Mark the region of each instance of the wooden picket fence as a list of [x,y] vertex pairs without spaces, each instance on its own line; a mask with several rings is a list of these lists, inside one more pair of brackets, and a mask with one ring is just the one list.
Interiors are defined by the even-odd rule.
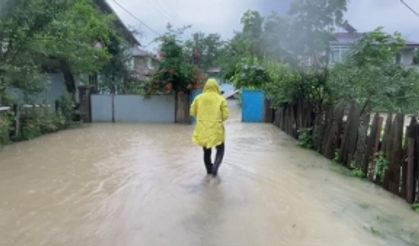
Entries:
[[406,117],[402,114],[394,114],[382,115],[378,114],[361,116],[361,110],[354,104],[349,106],[345,105],[338,105],[322,111],[322,113],[317,113],[308,103],[300,102],[295,104],[284,106],[276,110],[274,124],[293,137],[297,138],[302,130],[310,129],[312,133],[313,148],[329,159],[338,159],[341,164],[351,169],[356,168],[362,171],[368,179],[395,194],[405,199],[410,203],[419,202],[419,124],[415,117],[411,118],[409,124],[405,124]]

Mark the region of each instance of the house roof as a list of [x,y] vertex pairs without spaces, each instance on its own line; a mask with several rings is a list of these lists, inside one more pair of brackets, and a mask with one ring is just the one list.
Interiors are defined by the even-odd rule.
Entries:
[[[335,33],[335,40],[330,42],[331,45],[334,45],[339,46],[337,45],[347,46],[352,45],[359,41],[365,34],[366,33],[352,32],[353,33],[345,32],[338,32],[340,33]],[[406,47],[419,47],[419,42],[405,40],[405,43]]]
[[129,30],[129,29],[120,18],[113,9],[107,2],[106,0],[94,0],[95,4],[104,12],[110,14],[114,14],[116,17],[116,24],[120,29],[122,33],[122,34],[127,40],[133,44],[137,45],[141,45],[141,44],[137,39],[131,30]]
[[157,56],[152,53],[146,50],[139,46],[136,46],[130,49],[130,55],[134,57],[152,57],[154,59],[158,59],[155,57]]
[[131,48],[130,51],[131,56],[136,57],[141,57],[150,56],[151,54],[145,50],[138,46]]
[[411,47],[409,46],[414,47],[419,47],[419,42],[412,41],[406,40],[405,41],[405,45]]
[[357,42],[361,39],[364,34],[365,33],[352,32],[354,33],[341,32],[343,33],[335,33],[335,40],[331,42],[331,44],[336,45],[351,45]]

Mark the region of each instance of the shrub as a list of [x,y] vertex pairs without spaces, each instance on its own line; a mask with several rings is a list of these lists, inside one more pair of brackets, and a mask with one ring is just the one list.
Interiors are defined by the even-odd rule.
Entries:
[[312,128],[306,128],[299,130],[298,139],[298,144],[299,146],[304,148],[311,149],[313,148],[312,129]]
[[9,116],[7,113],[3,113],[5,114],[0,115],[0,147],[5,144],[7,144],[10,140],[10,131],[11,121]]
[[236,64],[236,69],[234,74],[231,78],[237,88],[242,88],[259,89],[263,88],[264,84],[268,83],[270,80],[269,75],[265,68],[257,58],[243,58],[240,62]]
[[374,176],[376,180],[379,179],[382,183],[384,180],[384,178],[386,174],[389,167],[389,163],[387,159],[385,157],[383,152],[379,152],[376,156],[375,160],[376,164],[374,172]]
[[48,133],[55,132],[66,127],[66,120],[63,115],[52,112],[47,109],[40,115],[39,120],[39,124],[42,134]]
[[59,101],[59,109],[58,107],[59,113],[65,120],[64,124],[65,124],[66,127],[72,123],[76,113],[75,108],[75,102],[71,94],[67,93],[63,94],[65,95],[62,95]]
[[66,127],[67,125],[67,121],[63,114],[53,112],[48,108],[42,108],[40,109],[32,109],[29,111],[24,112],[21,118],[21,135],[19,139],[28,140],[41,136],[39,135],[55,132]]
[[25,112],[21,117],[21,136],[19,136],[19,139],[26,140],[30,140],[40,136],[42,134],[40,126],[40,120],[36,112]]

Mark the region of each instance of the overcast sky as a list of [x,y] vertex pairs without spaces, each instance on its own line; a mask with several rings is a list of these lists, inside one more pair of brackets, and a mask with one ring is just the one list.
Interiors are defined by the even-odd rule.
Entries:
[[[235,30],[240,30],[240,19],[245,10],[252,9],[260,11],[263,15],[267,15],[274,11],[281,13],[286,13],[291,0],[179,0],[107,0],[111,5],[120,17],[128,26],[133,27],[142,32],[139,39],[143,46],[147,45],[158,35],[153,32],[164,33],[168,22],[172,23],[176,27],[192,24],[192,27],[189,32],[202,31],[206,33],[220,33],[224,39],[232,38]],[[398,31],[402,33],[405,38],[412,41],[419,41],[419,19],[398,0],[351,0],[349,4],[347,13],[345,18],[359,31],[370,31],[379,26],[383,26],[385,31],[390,32]],[[150,30],[113,2],[116,1],[134,15],[155,31]],[[419,12],[419,0],[404,0],[410,5]],[[147,49],[152,49],[156,47],[153,42]]]

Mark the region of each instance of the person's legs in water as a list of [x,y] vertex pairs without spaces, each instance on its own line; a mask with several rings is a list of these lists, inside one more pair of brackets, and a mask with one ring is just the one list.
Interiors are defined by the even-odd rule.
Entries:
[[213,165],[211,159],[211,157],[212,151],[210,147],[209,149],[204,147],[203,149],[204,151],[204,161],[207,173],[207,174],[211,174],[212,172]]
[[216,146],[217,151],[215,161],[213,166],[212,173],[213,176],[217,176],[218,172],[218,170],[222,162],[224,155],[225,149],[225,145],[223,142],[223,144]]

